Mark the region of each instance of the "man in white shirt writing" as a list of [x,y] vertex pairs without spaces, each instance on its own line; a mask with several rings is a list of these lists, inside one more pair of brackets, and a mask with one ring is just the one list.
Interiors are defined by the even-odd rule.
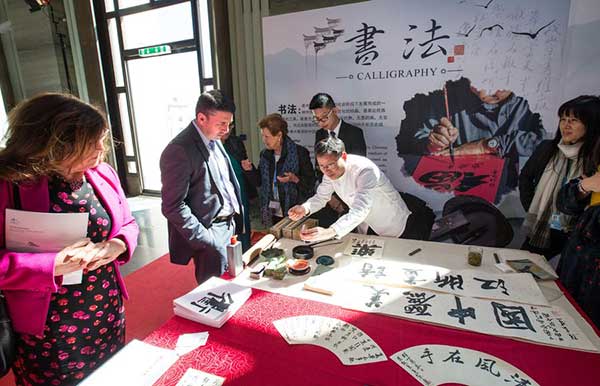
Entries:
[[317,212],[325,206],[334,192],[348,205],[349,211],[328,228],[316,227],[301,231],[301,239],[308,241],[316,241],[328,239],[335,237],[340,238],[351,232],[357,227],[360,233],[366,234],[368,230],[379,236],[401,237],[405,230],[407,219],[411,213],[397,191],[386,176],[372,161],[365,157],[346,153],[344,144],[339,138],[329,137],[318,142],[315,146],[315,154],[318,166],[323,173],[323,179],[317,190],[315,195],[302,204],[292,207],[288,212],[288,216],[293,220],[297,220],[312,213]]

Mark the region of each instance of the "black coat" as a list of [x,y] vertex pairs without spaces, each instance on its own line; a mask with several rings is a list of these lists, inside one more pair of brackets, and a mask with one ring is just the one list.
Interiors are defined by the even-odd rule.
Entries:
[[[338,138],[344,142],[346,153],[364,156],[366,157],[367,153],[363,130],[342,120],[341,123]],[[328,137],[329,131],[324,129],[320,129],[316,131],[315,144],[320,141]]]
[[522,169],[519,176],[519,193],[521,202],[524,209],[528,211],[534,196],[536,188],[547,165],[558,150],[556,145],[553,140],[543,140],[537,147],[534,152],[529,158]]
[[[239,137],[231,134],[223,144],[226,150],[229,155],[240,163],[243,160],[248,159],[247,152],[243,140]],[[256,198],[258,194],[255,187],[251,183],[248,179],[247,175],[243,174],[246,191],[247,198],[250,199]]]
[[[364,156],[367,157],[367,150],[363,130],[342,120],[341,123],[338,138],[344,142],[346,153]],[[329,131],[321,128],[315,133],[315,144],[329,136]],[[322,173],[318,166],[315,156],[315,169],[316,175],[319,181],[322,179]]]
[[558,267],[559,279],[574,299],[588,315],[596,327],[600,329],[600,206],[589,206],[590,200],[589,196],[585,197],[580,196],[578,186],[578,180],[576,179],[563,186],[558,195],[557,204],[559,210],[569,215],[577,216],[577,223],[569,238],[568,242],[562,252]]
[[238,162],[248,158],[247,152],[244,144],[240,137],[230,134],[230,136],[225,140],[223,144],[229,155],[233,156]]

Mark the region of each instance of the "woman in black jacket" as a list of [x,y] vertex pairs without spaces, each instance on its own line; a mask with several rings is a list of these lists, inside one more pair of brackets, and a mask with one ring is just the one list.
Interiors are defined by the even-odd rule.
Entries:
[[[569,215],[578,217],[576,223],[565,247],[562,252],[558,268],[559,278],[565,287],[574,299],[589,316],[597,328],[600,328],[600,182],[600,141],[596,141],[589,156],[583,159],[583,176],[571,181],[560,190],[557,203],[560,210]],[[592,112],[590,120],[586,121],[586,127],[588,131],[600,131],[600,98],[595,98],[595,111]]]
[[259,191],[262,221],[264,225],[268,227],[283,218],[289,209],[293,206],[303,202],[314,194],[315,176],[308,149],[295,143],[287,134],[287,123],[280,114],[269,114],[257,123],[262,133],[262,138],[266,148],[261,152],[258,171],[245,167],[249,179],[255,186],[260,187]]
[[522,248],[543,255],[548,259],[560,253],[567,241],[576,219],[569,215],[561,212],[557,208],[557,198],[560,188],[572,179],[583,174],[585,163],[591,158],[600,133],[600,129],[595,124],[595,116],[600,106],[600,99],[595,96],[580,96],[561,105],[558,111],[559,126],[554,139],[544,141],[538,146],[521,171],[519,178],[519,187],[520,197],[523,207],[527,212],[523,226],[527,236]]

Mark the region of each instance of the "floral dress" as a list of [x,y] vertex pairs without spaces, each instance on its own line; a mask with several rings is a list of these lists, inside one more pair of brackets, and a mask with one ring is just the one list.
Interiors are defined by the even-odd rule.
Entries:
[[[111,263],[89,272],[84,271],[82,284],[60,286],[57,292],[52,295],[47,319],[43,335],[19,334],[17,342],[17,358],[13,366],[17,385],[75,385],[97,368],[124,345],[125,335],[124,307],[115,271],[115,266]],[[92,185],[84,180],[81,186],[73,186],[59,178],[54,178],[49,181],[50,213],[62,213],[85,212],[89,213],[88,231],[87,236],[95,243],[107,240],[111,227],[111,219],[95,194]]]

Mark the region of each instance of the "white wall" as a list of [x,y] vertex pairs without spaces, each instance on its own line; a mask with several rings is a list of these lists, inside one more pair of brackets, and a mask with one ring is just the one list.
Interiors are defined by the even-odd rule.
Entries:
[[600,74],[598,70],[600,63],[600,44],[598,40],[600,33],[600,0],[571,0],[571,7],[569,21],[569,27],[563,57],[565,71],[563,75],[563,101],[567,100],[583,94],[600,94]]

